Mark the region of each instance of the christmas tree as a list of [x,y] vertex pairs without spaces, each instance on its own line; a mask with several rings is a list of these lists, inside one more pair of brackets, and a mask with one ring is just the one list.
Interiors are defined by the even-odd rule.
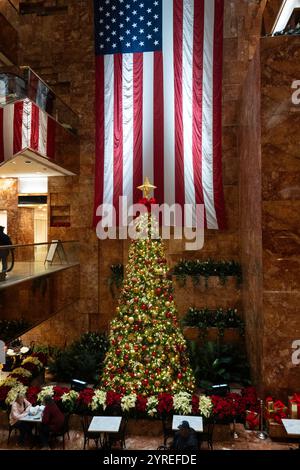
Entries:
[[151,235],[156,229],[156,222],[150,214],[142,214],[137,221],[137,230],[144,237],[132,241],[123,286],[119,300],[116,318],[111,322],[110,345],[105,361],[104,370],[102,377],[102,388],[124,394],[142,394],[147,396],[163,392],[176,393],[183,391],[192,392],[194,388],[194,379],[192,371],[189,365],[186,343],[178,324],[173,294],[172,281],[168,277],[168,271],[162,239],[152,239]]

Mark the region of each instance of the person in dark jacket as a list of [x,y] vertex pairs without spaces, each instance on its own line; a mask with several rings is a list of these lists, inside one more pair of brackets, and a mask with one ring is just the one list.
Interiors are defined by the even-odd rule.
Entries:
[[45,408],[43,412],[42,422],[40,430],[40,436],[43,449],[49,448],[49,436],[50,432],[58,433],[63,430],[65,418],[64,415],[58,407],[52,397],[46,396],[44,402]]
[[[0,246],[7,246],[12,245],[12,243],[10,237],[6,234],[4,232],[5,227],[1,226],[0,227]],[[7,249],[0,249],[0,258],[2,262],[2,272],[5,272],[7,269],[7,258],[9,254],[9,250]]]
[[197,435],[194,429],[190,427],[189,422],[187,421],[182,421],[178,428],[180,430],[176,432],[172,447],[175,451],[181,452],[185,451],[196,452],[198,449],[198,442]]

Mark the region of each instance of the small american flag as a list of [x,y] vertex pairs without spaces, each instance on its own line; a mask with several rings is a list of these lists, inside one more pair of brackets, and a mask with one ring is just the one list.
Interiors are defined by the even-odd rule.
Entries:
[[137,186],[141,185],[146,175],[156,185],[155,196],[158,203],[175,204],[204,204],[206,226],[211,229],[225,228],[225,221],[221,163],[221,113],[223,22],[224,0],[94,0],[96,65],[96,154],[95,209],[102,203],[113,204],[117,209],[120,196],[127,196],[129,204],[137,202],[140,196]]

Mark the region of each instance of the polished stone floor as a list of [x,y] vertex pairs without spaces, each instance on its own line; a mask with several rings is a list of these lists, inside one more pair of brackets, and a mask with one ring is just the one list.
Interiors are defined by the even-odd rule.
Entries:
[[[238,439],[231,438],[223,441],[216,441],[214,444],[214,450],[251,450],[255,451],[276,450],[287,450],[290,448],[297,448],[297,444],[286,442],[274,442],[269,438],[264,441],[258,439],[255,432],[246,431],[242,425],[237,425]],[[129,450],[154,450],[164,442],[162,436],[147,436],[129,435],[126,439],[126,448]],[[66,450],[79,450],[83,449],[83,433],[79,430],[70,430],[70,441],[66,436],[65,447]],[[0,450],[13,450],[30,449],[29,445],[22,448],[17,446],[17,441],[15,433],[12,436],[9,445],[7,445],[7,439],[8,433],[3,425],[0,430]],[[52,441],[51,448],[54,450],[62,450],[62,440]],[[94,442],[90,441],[89,449],[94,449],[95,447]],[[39,449],[39,445],[32,448],[35,449]],[[205,451],[205,446],[203,448]]]

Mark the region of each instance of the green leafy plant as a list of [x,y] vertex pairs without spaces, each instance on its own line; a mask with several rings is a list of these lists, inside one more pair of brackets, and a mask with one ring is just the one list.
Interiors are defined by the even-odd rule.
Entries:
[[234,260],[228,261],[217,261],[210,259],[205,261],[201,260],[180,260],[174,267],[171,272],[180,281],[184,284],[187,276],[192,276],[194,284],[199,283],[201,277],[204,277],[206,286],[207,286],[209,277],[214,276],[218,276],[222,284],[225,285],[228,277],[233,276],[237,278],[237,285],[240,285],[242,281],[242,271],[240,263]]
[[250,385],[250,370],[246,355],[237,348],[231,345],[208,342],[201,346],[199,346],[195,341],[189,341],[188,343],[191,365],[194,372],[197,385],[202,388],[207,388],[214,384],[225,383],[238,383],[242,385]]
[[124,268],[123,264],[120,263],[115,265],[111,265],[110,270],[111,268],[111,275],[108,279],[108,285],[109,285],[112,296],[115,297],[115,291],[114,286],[118,289],[122,286],[122,284],[124,277]]
[[76,341],[63,350],[60,350],[49,364],[49,371],[55,376],[57,380],[64,381],[69,381],[74,378],[86,381],[90,383],[96,383],[98,380],[104,358],[107,350],[108,344],[107,336],[105,334],[93,333],[89,332],[82,335],[80,339]]
[[232,308],[225,310],[221,308],[215,310],[205,309],[198,309],[191,307],[185,316],[181,321],[183,326],[188,326],[197,327],[206,332],[207,328],[214,327],[218,328],[219,332],[219,336],[223,336],[225,328],[238,328],[241,336],[245,335],[244,334],[245,327],[243,319],[239,316],[237,310]]

